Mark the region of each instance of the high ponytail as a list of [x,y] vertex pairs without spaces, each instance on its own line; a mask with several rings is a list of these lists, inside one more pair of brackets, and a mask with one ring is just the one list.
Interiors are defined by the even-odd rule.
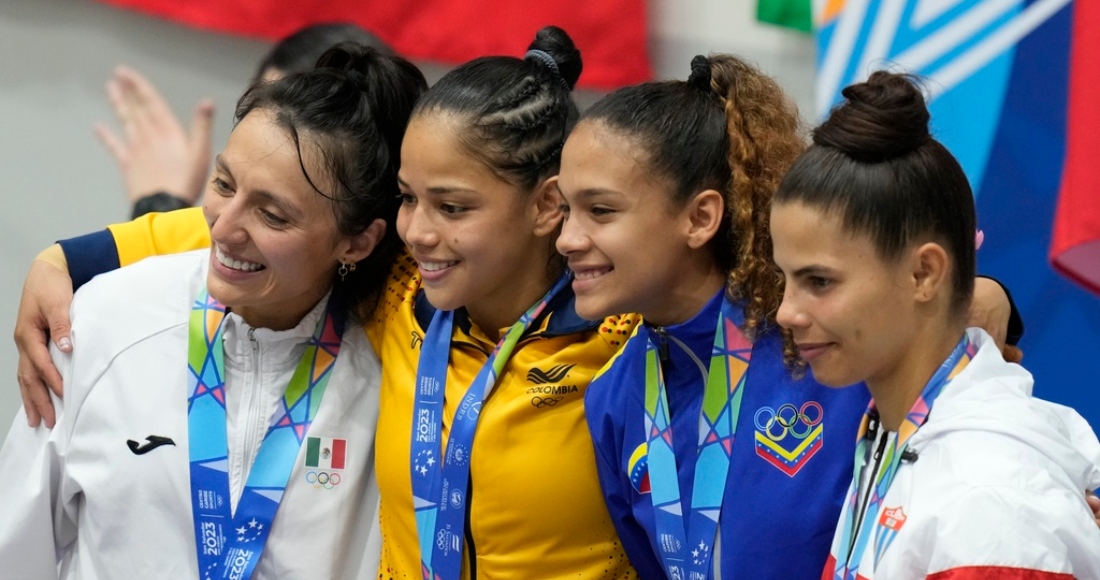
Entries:
[[[724,247],[736,257],[729,274],[729,287],[732,297],[746,301],[746,324],[749,329],[772,324],[782,298],[782,286],[772,263],[772,245],[769,229],[771,200],[783,176],[806,145],[799,132],[797,109],[775,81],[744,61],[730,55],[719,54],[709,57],[712,90],[720,97],[724,113],[728,143],[727,163],[730,170],[730,185],[726,196],[728,228],[718,233],[729,240]],[[795,353],[792,345],[787,355]]]
[[598,102],[583,115],[583,120],[603,123],[629,136],[646,152],[645,167],[674,184],[673,203],[682,205],[709,188],[724,193],[726,212],[718,233],[711,243],[715,260],[729,275],[728,291],[732,298],[745,301],[745,331],[752,337],[761,327],[771,325],[781,299],[780,283],[771,264],[771,244],[768,232],[768,207],[783,174],[804,147],[795,107],[774,80],[732,55],[695,56],[688,80],[645,83],[621,89]]
[[[348,237],[361,233],[377,218],[393,225],[399,207],[397,173],[400,167],[400,148],[405,128],[418,98],[427,88],[426,80],[417,67],[403,58],[360,44],[345,42],[332,47],[321,56],[316,68],[308,72],[289,75],[275,82],[256,81],[237,102],[235,123],[256,109],[270,111],[278,125],[287,131],[297,148],[303,173],[316,192],[332,201],[339,231]],[[363,314],[373,306],[384,284],[389,267],[401,244],[394,227],[388,227],[383,238],[367,258],[359,262],[344,282],[334,286],[332,297],[353,313]],[[303,135],[315,144],[325,170],[324,175],[310,175],[302,161],[300,140]]]
[[570,94],[580,76],[583,66],[580,53],[567,33],[556,26],[548,26],[539,31],[523,58],[497,56],[479,58],[460,66],[443,76],[424,96],[413,115],[442,112],[452,115],[464,127],[459,133],[464,150],[500,177],[526,190],[533,189],[541,180],[556,174],[559,168],[561,148],[578,115],[578,110]]

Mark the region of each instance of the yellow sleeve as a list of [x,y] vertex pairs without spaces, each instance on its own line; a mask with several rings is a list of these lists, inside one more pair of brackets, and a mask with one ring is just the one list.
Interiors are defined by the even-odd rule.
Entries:
[[114,239],[118,254],[119,266],[125,266],[150,256],[179,253],[210,247],[209,231],[201,208],[194,207],[163,213],[150,213],[129,222],[107,226]]

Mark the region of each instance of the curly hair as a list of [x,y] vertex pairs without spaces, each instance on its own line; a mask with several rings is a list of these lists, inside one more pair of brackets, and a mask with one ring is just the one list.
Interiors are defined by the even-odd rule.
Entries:
[[598,121],[629,135],[645,152],[645,166],[656,175],[666,177],[673,186],[673,201],[682,205],[707,188],[724,193],[725,214],[710,247],[717,265],[728,274],[727,291],[730,297],[744,304],[745,321],[742,329],[751,340],[765,329],[779,329],[783,334],[785,359],[792,368],[798,368],[800,359],[789,333],[780,329],[775,319],[783,292],[783,281],[773,264],[769,222],[771,199],[784,175],[805,147],[796,107],[775,81],[741,59],[727,54],[694,57],[688,81],[649,82],[620,89],[596,103],[581,118],[586,121]]
[[[711,89],[721,97],[725,113],[728,139],[728,162],[730,177],[726,193],[726,210],[730,218],[728,230],[719,234],[728,238],[728,249],[735,256],[728,280],[728,291],[731,297],[745,302],[745,333],[752,338],[760,328],[776,325],[775,319],[783,294],[783,279],[774,266],[769,228],[771,200],[783,177],[806,146],[796,107],[774,80],[744,61],[731,55],[719,54],[710,56]],[[801,360],[789,332],[783,329],[785,361],[792,367],[801,366]]]

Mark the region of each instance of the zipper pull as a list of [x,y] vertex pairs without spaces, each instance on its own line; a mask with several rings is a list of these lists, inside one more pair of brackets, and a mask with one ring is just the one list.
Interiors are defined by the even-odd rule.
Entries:
[[885,436],[880,440],[880,443],[876,450],[874,454],[874,459],[877,461],[881,459],[883,454],[885,450],[886,445],[889,438]]
[[661,327],[655,327],[655,330],[659,336],[658,349],[659,358],[662,363],[667,363],[669,359],[669,342],[668,335],[665,329]]
[[249,328],[248,333],[249,340],[250,340],[253,352],[257,352],[259,347],[258,341],[254,337],[255,328]]

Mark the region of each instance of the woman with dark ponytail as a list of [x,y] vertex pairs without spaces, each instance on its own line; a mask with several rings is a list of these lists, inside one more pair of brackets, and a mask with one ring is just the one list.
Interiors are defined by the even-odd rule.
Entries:
[[1072,410],[1031,398],[1032,376],[1019,366],[1003,361],[1000,349],[982,329],[965,328],[975,265],[975,211],[970,185],[955,157],[928,133],[929,114],[921,91],[908,76],[877,71],[867,81],[844,89],[845,100],[813,134],[814,143],[794,164],[776,193],[771,219],[775,259],[785,278],[785,291],[778,315],[819,382],[836,388],[864,381],[873,397],[859,433],[854,472],[823,578],[1100,578],[1100,535],[1080,490],[1100,486],[1100,444],[1086,422]]
[[592,374],[610,358],[634,320],[628,316],[590,323],[576,316],[568,277],[553,245],[561,219],[559,195],[551,180],[558,172],[562,144],[578,115],[570,93],[582,70],[580,54],[564,31],[552,26],[540,31],[523,58],[487,57],[468,62],[445,75],[420,99],[405,134],[399,178],[402,200],[396,227],[413,259],[394,279],[396,291],[377,316],[386,333],[376,343],[385,362],[377,460],[382,494],[382,578],[419,578],[429,572],[436,578],[625,578],[634,576],[605,508],[584,423],[583,396]]
[[595,377],[586,395],[586,412],[609,510],[633,564],[643,578],[814,578],[820,575],[850,476],[853,433],[868,402],[866,389],[833,390],[791,373],[799,367],[798,353],[774,321],[782,290],[774,269],[768,225],[770,200],[785,172],[804,148],[794,107],[773,80],[735,56],[694,57],[689,80],[648,83],[618,90],[588,109],[565,144],[558,184],[569,209],[557,246],[575,275],[576,310],[582,317],[595,318],[619,311],[639,312],[644,318],[616,358]]
[[202,209],[211,239],[204,250],[152,259],[96,279],[77,292],[72,306],[74,353],[53,356],[67,387],[57,427],[33,429],[16,420],[0,453],[0,474],[6,497],[0,504],[0,575],[16,578],[368,578],[376,574],[381,538],[377,528],[378,490],[372,456],[380,387],[380,361],[355,323],[372,310],[400,244],[392,226],[398,207],[396,176],[403,128],[427,82],[411,62],[348,42],[325,52],[315,70],[252,86],[238,102],[234,129],[216,164]]

